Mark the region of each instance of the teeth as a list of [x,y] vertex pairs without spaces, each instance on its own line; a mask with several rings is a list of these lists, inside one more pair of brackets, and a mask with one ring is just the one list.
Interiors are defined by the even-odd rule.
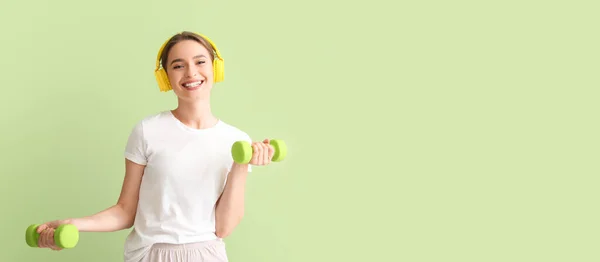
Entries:
[[185,84],[183,85],[186,87],[195,87],[200,85],[205,81],[198,81],[200,82],[196,82]]

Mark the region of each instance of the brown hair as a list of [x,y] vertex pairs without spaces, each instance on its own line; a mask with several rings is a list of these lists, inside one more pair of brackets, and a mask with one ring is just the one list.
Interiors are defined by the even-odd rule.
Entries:
[[167,68],[166,66],[168,58],[168,54],[171,48],[176,44],[182,41],[187,40],[191,40],[195,41],[199,43],[207,49],[210,55],[211,61],[214,60],[215,51],[210,43],[205,39],[201,36],[197,34],[192,32],[185,31],[172,36],[169,40],[162,51],[160,55],[161,63],[162,67],[166,70]]

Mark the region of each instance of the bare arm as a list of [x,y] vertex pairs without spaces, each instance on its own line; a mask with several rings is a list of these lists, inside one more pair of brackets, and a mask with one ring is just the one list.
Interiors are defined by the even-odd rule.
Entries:
[[248,173],[248,164],[238,164],[234,163],[232,168],[228,176],[228,179],[223,192],[221,196],[217,202],[215,220],[216,218],[216,235],[220,238],[224,238],[231,234],[233,230],[241,221],[244,214],[245,202],[245,186]]
[[76,226],[81,232],[104,232],[117,231],[129,228],[133,225],[138,204],[139,190],[145,166],[138,164],[126,159],[125,175],[120,195],[116,204],[100,212],[90,216],[79,218],[70,219],[70,223]]
[[241,164],[233,163],[232,169],[228,175],[228,179],[223,192],[216,205],[216,233],[217,237],[222,238],[229,236],[234,229],[241,221],[243,217],[245,209],[245,189],[248,173],[249,165],[258,166],[268,165],[271,161],[274,153],[274,149],[269,143],[269,139],[265,139],[263,142],[252,142],[253,156],[248,164]]
[[125,164],[125,175],[120,195],[116,204],[102,211],[92,215],[78,218],[72,218],[56,221],[43,225],[38,228],[38,232],[42,231],[48,226],[53,228],[60,224],[73,224],[82,232],[108,232],[117,231],[129,228],[133,225],[137,208],[140,184],[144,171],[145,166],[137,164],[131,161],[126,159]]

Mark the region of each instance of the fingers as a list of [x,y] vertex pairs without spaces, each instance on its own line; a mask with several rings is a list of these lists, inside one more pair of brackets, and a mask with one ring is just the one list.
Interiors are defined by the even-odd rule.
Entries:
[[39,242],[38,244],[40,248],[47,248],[51,246],[51,242],[50,239],[53,235],[53,229],[51,228],[45,228],[41,233],[39,237]]
[[55,245],[54,238],[55,229],[54,229],[50,227],[46,227],[41,233],[38,240],[38,246],[41,248],[49,248],[56,251],[62,250],[63,249]]
[[45,233],[46,235],[45,231],[42,231],[39,236],[38,239],[38,246],[41,248],[45,248],[46,246]]
[[264,154],[266,164],[272,163],[271,162],[275,151],[273,146],[270,143],[270,139],[264,139],[263,142],[265,147]]
[[252,145],[253,151],[253,155],[250,162],[251,165],[267,165],[272,162],[271,161],[272,158],[274,154],[274,147],[270,145],[270,141],[269,139],[265,139],[261,142],[253,142]]
[[253,149],[253,153],[252,158],[250,164],[255,165],[261,165],[261,148],[259,144],[255,142],[253,142],[252,145]]
[[257,148],[256,155],[257,161],[257,165],[265,165],[264,156],[264,148],[263,144],[259,142],[255,142],[256,148]]
[[51,246],[51,249],[55,251],[59,251],[63,249],[59,247],[54,244],[54,245]]
[[53,240],[54,233],[54,229],[52,228],[48,228],[42,232],[46,233],[45,234],[44,236],[45,242],[45,247],[51,248],[54,244],[54,238]]
[[47,228],[49,227],[45,224],[40,225],[37,229],[37,232],[38,234],[42,232],[42,231]]
[[54,221],[47,222],[37,227],[37,233],[41,233],[43,231],[48,228],[57,228],[61,223],[62,222],[58,220],[54,220]]
[[58,247],[54,241],[54,237],[55,229],[60,223],[57,221],[53,221],[41,225],[38,227],[36,231],[37,231],[39,235],[38,242],[38,246],[41,248],[49,248],[56,251],[62,250],[62,248]]
[[269,146],[268,141],[266,138],[261,145],[263,149],[262,151],[262,155],[263,165],[266,165],[270,163],[269,152]]
[[44,248],[45,246],[44,234],[42,230],[41,234],[40,232],[38,238],[38,243],[37,243],[39,248]]

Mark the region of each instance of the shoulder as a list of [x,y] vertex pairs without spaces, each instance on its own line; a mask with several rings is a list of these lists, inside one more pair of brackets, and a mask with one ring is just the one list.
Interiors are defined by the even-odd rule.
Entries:
[[222,120],[221,119],[219,125],[221,133],[220,131],[219,133],[228,137],[232,139],[239,140],[245,140],[251,142],[251,139],[248,133],[244,131],[240,128],[231,124],[228,123]]
[[133,128],[132,133],[142,134],[147,133],[151,130],[161,130],[156,127],[165,126],[168,121],[172,120],[169,117],[170,111],[160,111],[160,112],[149,114],[144,116],[133,124]]
[[136,125],[145,125],[160,124],[166,121],[170,120],[170,116],[171,112],[167,110],[166,111],[162,111],[150,114],[144,116],[139,120],[137,121]]

